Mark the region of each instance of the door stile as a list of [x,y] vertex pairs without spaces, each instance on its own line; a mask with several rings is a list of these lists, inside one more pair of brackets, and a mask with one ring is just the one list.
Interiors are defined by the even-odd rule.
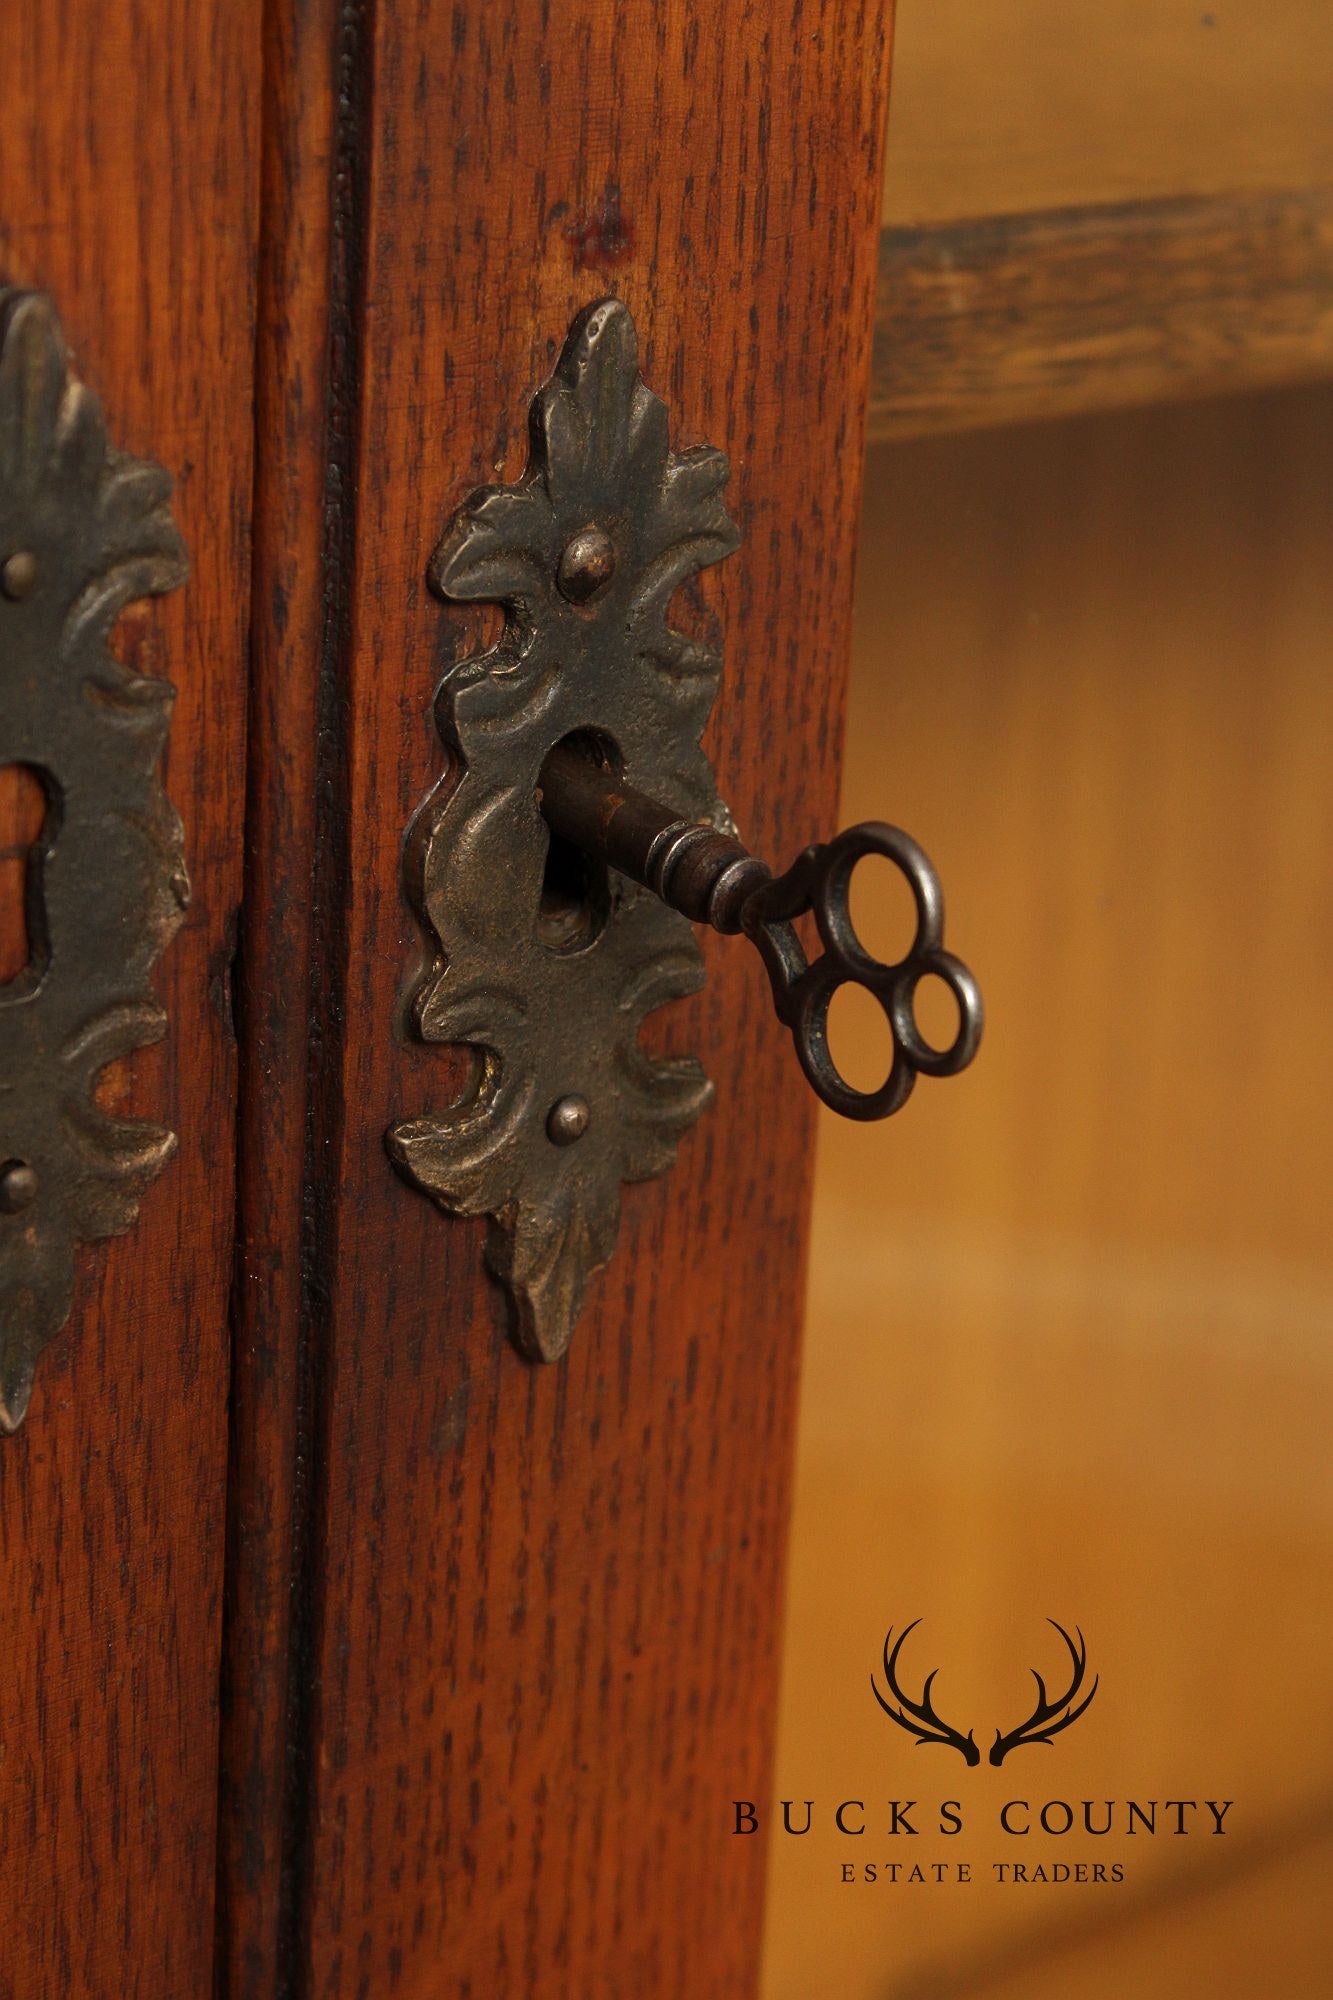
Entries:
[[312,1731],[311,1636],[322,1467],[321,1354],[338,1214],[326,1174],[339,1112],[329,1087],[342,1023],[340,911],[346,900],[345,696],[346,595],[352,562],[358,350],[368,7],[339,0],[267,0],[265,24],[262,222],[255,399],[256,477],[245,898],[238,963],[240,1050],[237,1224],[220,1782],[221,1810],[215,1993],[235,1999],[298,1992]]
[[680,594],[677,622],[723,647],[723,685],[706,744],[728,801],[760,851],[783,852],[833,821],[861,473],[888,54],[887,8],[845,0],[770,0],[738,10],[683,0],[333,8],[270,10],[264,290],[254,663],[247,917],[244,936],[242,1121],[220,1988],[229,1995],[486,1994],[488,2000],[753,1991],[757,1973],[765,1855],[728,1838],[725,1807],[737,1784],[762,1799],[772,1752],[814,1114],[755,969],[708,948],[709,988],[651,1028],[654,1047],[699,1051],[719,1096],[666,1178],[625,1189],[620,1240],[563,1362],[538,1368],[515,1353],[476,1224],[447,1219],[393,1173],[383,1142],[391,1124],[451,1101],[468,1065],[406,1033],[402,1002],[423,943],[401,884],[403,827],[447,763],[431,713],[438,675],[491,621],[440,605],[424,585],[428,554],[468,489],[522,471],[528,406],[578,308],[614,292],[634,311],[645,379],[670,405],[673,445],[726,448],[743,553]]
[[[79,1249],[72,1311],[42,1357],[23,1428],[0,1442],[0,1829],[6,1908],[0,1991],[70,2000],[198,1995],[209,1989],[216,1872],[219,1661],[226,1519],[228,1312],[233,1250],[236,1059],[230,986],[242,873],[261,34],[259,0],[57,0],[7,12],[0,99],[0,277],[51,297],[80,378],[99,400],[112,446],[165,467],[191,571],[180,588],[125,608],[111,648],[138,675],[170,680],[177,690],[161,769],[166,795],[182,823],[190,902],[151,976],[167,1017],[164,1040],[104,1069],[97,1090],[103,1107],[171,1130],[177,1145],[126,1234]],[[108,870],[125,834],[107,823]]]

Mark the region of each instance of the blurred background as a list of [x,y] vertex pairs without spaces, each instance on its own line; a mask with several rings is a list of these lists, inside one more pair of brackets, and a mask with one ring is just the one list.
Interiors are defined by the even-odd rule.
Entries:
[[[944,878],[951,942],[976,970],[988,1000],[988,1037],[973,1071],[947,1087],[926,1082],[892,1125],[821,1129],[776,1794],[825,1809],[810,1835],[772,1841],[764,2000],[1326,1995],[1333,1942],[1333,1714],[1329,1700],[1333,1535],[1333,1117],[1333,389],[1301,377],[1333,373],[1325,205],[1333,124],[1333,10],[1291,0],[1210,11],[1124,0],[1093,13],[1033,0],[901,0],[886,185],[887,301],[862,541],[843,818],[889,817],[916,832]],[[888,328],[896,296],[957,253],[960,315],[995,297],[957,247],[979,215],[1029,230],[1019,262],[1036,287],[1080,229],[1104,315],[1087,334],[1067,280],[1056,326],[1007,293],[1008,322],[937,330],[958,383],[960,345],[978,358],[965,408],[911,351],[897,380]],[[1033,1666],[1058,1683],[1063,1652],[1047,1618],[1082,1627],[1101,1687],[1070,1733],[977,1770],[894,1729],[868,1690],[887,1627],[921,1617],[902,1664],[914,1692],[933,1665],[940,1709],[987,1741],[1031,1706]],[[1124,1862],[1118,1888],[998,1884],[989,1863],[1023,1854],[992,1831],[1000,1801],[1232,1798],[1227,1837],[1029,1840],[1027,1860]],[[965,1836],[847,1841],[830,1824],[841,1798],[868,1802],[963,1800]],[[857,877],[858,921],[885,957],[901,955],[910,917],[888,868]],[[843,1885],[842,1861],[973,1862],[971,1885]],[[883,1027],[849,995],[832,1031],[844,1067],[867,1085],[882,1073]],[[1275,278],[1271,244],[1236,244],[1295,203],[1311,223]],[[1137,243],[1169,198],[1174,265],[1144,274]],[[1189,249],[1202,204],[1215,238]]]

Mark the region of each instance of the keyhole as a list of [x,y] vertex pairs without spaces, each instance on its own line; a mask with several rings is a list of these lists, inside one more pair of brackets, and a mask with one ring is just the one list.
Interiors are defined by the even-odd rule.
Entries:
[[37,767],[12,761],[0,767],[0,999],[20,997],[36,985],[50,960],[42,881],[43,866],[54,831],[53,793],[45,776]]
[[595,938],[602,924],[592,876],[592,863],[557,833],[550,834],[538,915],[538,935],[547,948],[560,952],[582,949]]
[[[601,935],[609,914],[611,897],[609,877],[605,864],[589,857],[557,833],[550,832],[537,919],[537,938],[550,950],[561,954],[584,950]],[[617,748],[598,732],[578,731],[562,739],[562,744],[607,770],[616,771],[621,767]]]

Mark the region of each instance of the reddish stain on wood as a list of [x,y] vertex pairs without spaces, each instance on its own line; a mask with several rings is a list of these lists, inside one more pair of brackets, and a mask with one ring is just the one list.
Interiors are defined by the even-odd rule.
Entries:
[[562,233],[571,250],[574,270],[607,270],[626,262],[632,256],[635,244],[635,232],[632,219],[623,206],[619,184],[612,181],[590,209],[563,226]]

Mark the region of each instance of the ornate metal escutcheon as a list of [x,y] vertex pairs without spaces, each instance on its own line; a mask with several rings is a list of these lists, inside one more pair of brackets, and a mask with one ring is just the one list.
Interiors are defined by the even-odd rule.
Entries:
[[[409,828],[404,883],[433,948],[413,994],[413,1023],[424,1041],[470,1045],[475,1058],[472,1084],[451,1109],[394,1126],[386,1141],[399,1170],[453,1215],[491,1217],[488,1264],[511,1298],[517,1344],[530,1358],[553,1361],[567,1348],[589,1279],[615,1248],[622,1183],[658,1175],[673,1163],[678,1139],[709,1103],[713,1088],[694,1059],[651,1060],[637,1040],[647,1013],[698,988],[704,971],[690,922],[749,937],[758,949],[805,1074],[822,1099],[849,1117],[884,1117],[901,1106],[919,1073],[951,1075],[972,1059],[982,1031],[981,997],[966,967],[942,949],[943,899],[926,855],[900,830],[872,822],[808,849],[778,878],[740,843],[699,742],[719,684],[719,657],[669,625],[669,601],[683,581],[740,546],[721,497],[729,466],[719,450],[669,451],[666,408],[639,378],[636,331],[624,304],[604,299],[576,317],[553,376],[531,406],[529,464],[516,484],[477,490],[456,513],[430,565],[430,582],[445,599],[499,602],[507,615],[498,644],[451,667],[436,694],[436,719],[454,762]],[[857,939],[848,907],[851,871],[865,853],[886,855],[907,877],[917,904],[917,939],[899,964],[880,966]],[[827,1021],[833,994],[849,982],[866,987],[882,1005],[894,1042],[892,1072],[879,1090],[864,1094],[843,1081],[828,1050]],[[928,974],[944,980],[958,1005],[958,1032],[948,1049],[933,1049],[915,1027],[913,993]],[[811,912],[824,950],[810,964],[793,924]]]
[[175,1135],[143,1120],[114,1116],[97,1104],[97,1081],[104,1067],[163,1036],[167,1022],[149,975],[189,901],[181,825],[164,792],[158,769],[175,693],[167,682],[142,676],[115,657],[108,641],[126,604],[179,586],[188,564],[169,510],[170,480],[162,470],[111,448],[98,401],[73,374],[55,309],[40,293],[0,290],[0,757],[43,802],[40,828],[27,846],[22,894],[28,961],[0,987],[0,1430],[15,1431],[28,1407],[36,1361],[71,1309],[76,1246],[130,1229],[144,1191],[175,1150]]

